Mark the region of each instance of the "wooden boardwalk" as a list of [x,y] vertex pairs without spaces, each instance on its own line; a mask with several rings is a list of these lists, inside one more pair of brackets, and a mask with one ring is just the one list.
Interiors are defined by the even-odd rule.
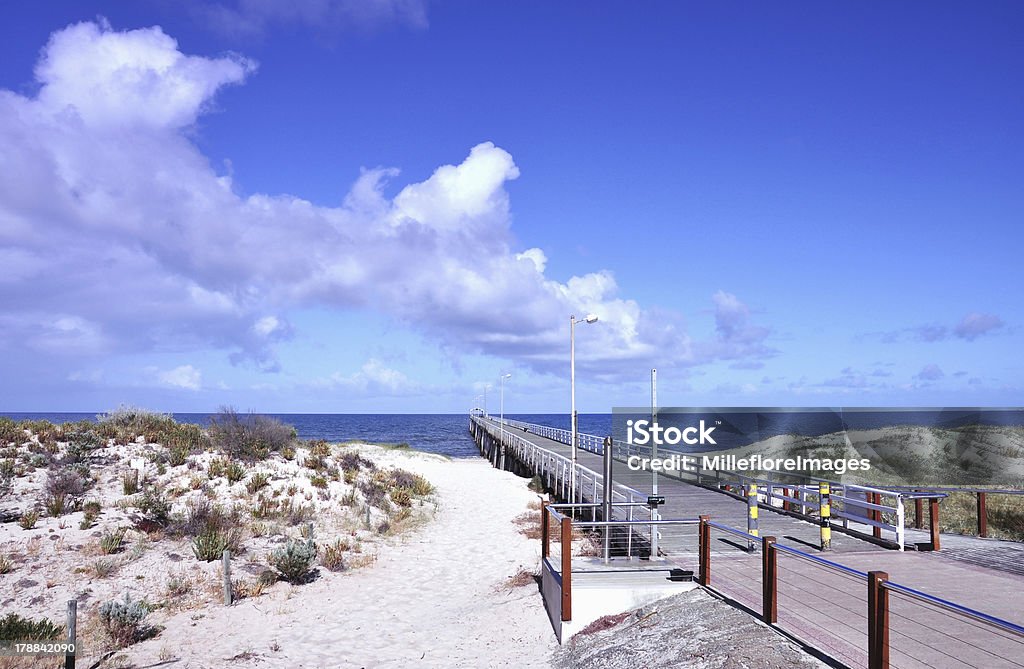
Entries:
[[[819,527],[810,522],[762,507],[759,511],[760,536],[775,536],[779,543],[860,572],[885,571],[890,581],[1023,626],[1024,610],[1019,601],[1024,591],[1024,544],[971,537],[944,535],[940,552],[896,551],[862,539],[832,531],[832,551],[819,551]],[[867,666],[867,590],[865,578],[780,551],[778,566],[778,621],[775,627],[849,667]],[[1024,667],[1024,637],[895,591],[889,594],[891,667]],[[749,553],[744,539],[721,531],[712,531],[711,589],[758,616],[762,612],[761,553]],[[713,521],[744,531],[747,526],[747,505],[744,500],[675,478],[659,476],[658,493],[667,499],[659,511],[665,520],[709,515]],[[664,554],[663,562],[696,571],[698,565],[696,527],[663,527],[659,545]],[[651,472],[633,472],[617,461],[613,468],[613,480],[647,495],[653,484]],[[567,458],[571,457],[569,445],[513,426],[505,430],[543,449]],[[579,448],[578,465],[599,473],[603,470],[602,457]],[[927,534],[908,529],[908,541],[927,541]],[[639,520],[650,517],[645,509],[635,514]],[[588,502],[594,490],[581,490]]]

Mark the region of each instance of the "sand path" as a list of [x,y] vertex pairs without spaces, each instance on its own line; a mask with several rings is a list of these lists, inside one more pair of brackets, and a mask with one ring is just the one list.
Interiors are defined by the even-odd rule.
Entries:
[[527,490],[524,479],[491,468],[484,460],[443,461],[437,457],[394,455],[396,464],[421,473],[437,486],[439,507],[433,522],[382,550],[375,565],[340,574],[324,572],[319,580],[303,586],[276,585],[271,593],[227,607],[210,607],[197,611],[177,613],[166,619],[152,616],[166,628],[159,637],[133,647],[124,653],[135,667],[146,667],[173,658],[166,666],[181,668],[234,667],[436,667],[440,668],[547,667],[556,644],[539,592],[532,586],[511,590],[501,584],[522,566],[535,571],[539,558],[539,546],[518,533],[511,522],[536,496]]

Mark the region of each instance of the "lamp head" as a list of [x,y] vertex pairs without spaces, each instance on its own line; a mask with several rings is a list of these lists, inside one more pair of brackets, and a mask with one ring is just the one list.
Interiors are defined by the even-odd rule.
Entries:
[[598,321],[598,316],[595,314],[590,314],[586,316],[585,321],[587,323],[593,323]]

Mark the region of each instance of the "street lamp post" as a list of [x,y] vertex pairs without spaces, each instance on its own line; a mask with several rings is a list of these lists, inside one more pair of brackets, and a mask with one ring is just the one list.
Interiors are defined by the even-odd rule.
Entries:
[[[575,326],[578,322],[574,315],[570,315],[570,370],[571,392],[571,413],[570,417],[571,427],[571,460],[570,503],[576,503],[577,453],[578,433],[577,416],[575,399]],[[598,321],[598,316],[590,313],[581,321],[590,324]]]
[[503,391],[505,379],[510,378],[511,373],[501,375],[500,380],[500,423],[501,445],[501,469],[505,469],[505,436],[503,410]]

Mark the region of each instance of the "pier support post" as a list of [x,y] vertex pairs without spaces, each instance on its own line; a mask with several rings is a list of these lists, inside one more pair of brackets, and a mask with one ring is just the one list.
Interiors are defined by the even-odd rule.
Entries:
[[[919,497],[915,499],[915,520],[914,525],[915,529],[923,529],[923,500]],[[916,493],[921,491],[915,490]]]
[[939,510],[939,497],[929,498],[929,516],[930,534],[931,550],[936,551],[940,550]]

